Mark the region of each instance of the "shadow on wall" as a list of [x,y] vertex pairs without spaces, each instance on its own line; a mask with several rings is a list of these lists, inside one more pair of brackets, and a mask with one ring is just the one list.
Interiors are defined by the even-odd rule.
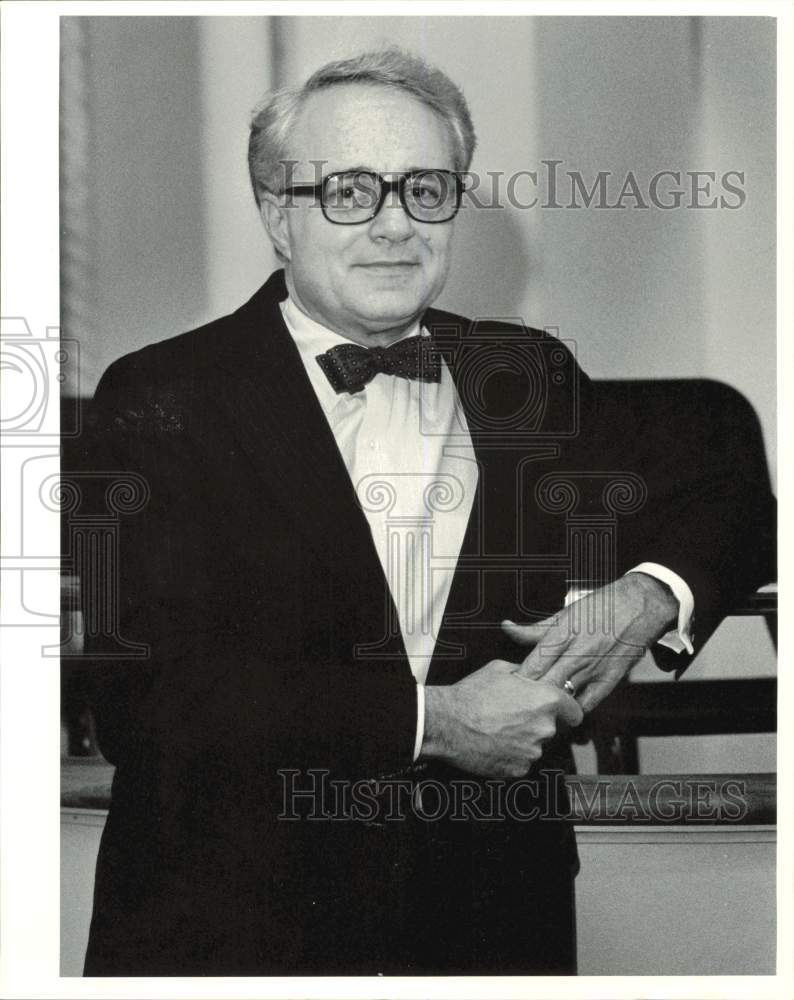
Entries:
[[531,256],[526,233],[510,212],[466,209],[465,200],[456,222],[457,229],[454,256],[447,286],[436,304],[469,317],[508,318],[533,325],[533,316],[522,316],[522,306],[534,263]]

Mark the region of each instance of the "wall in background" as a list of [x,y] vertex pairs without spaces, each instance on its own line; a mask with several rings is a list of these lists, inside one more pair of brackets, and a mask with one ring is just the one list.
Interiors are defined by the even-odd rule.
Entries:
[[189,329],[233,309],[254,292],[274,264],[248,185],[246,159],[248,121],[253,107],[272,83],[271,18],[202,18],[176,17],[71,17],[62,19],[62,329],[81,343],[80,384],[66,386],[68,392],[91,396],[105,367],[125,353]]
[[[520,317],[533,326],[558,328],[560,337],[574,341],[584,369],[597,378],[711,377],[733,385],[749,398],[761,418],[772,474],[775,469],[775,22],[761,18],[556,17],[322,18],[280,18],[284,81],[294,85],[327,61],[379,44],[399,43],[437,64],[464,87],[479,137],[472,171],[535,171],[542,180],[545,161],[560,160],[559,175],[579,170],[590,188],[601,171],[610,171],[607,203],[614,204],[630,170],[645,189],[658,171],[745,171],[747,198],[741,210],[550,208],[461,211],[453,272],[438,305],[468,315]],[[775,770],[776,750],[774,735],[642,739],[640,750],[643,771]],[[733,618],[718,630],[686,676],[686,680],[772,675],[776,670],[775,651],[763,620]],[[634,672],[635,680],[661,679],[649,656]],[[575,749],[580,770],[595,771],[595,756],[588,747]],[[572,200],[560,181],[556,201],[564,205]],[[515,189],[526,204],[533,193],[528,183]]]
[[[741,209],[543,208],[461,212],[454,270],[438,304],[467,315],[516,316],[535,326],[558,328],[562,338],[575,340],[583,366],[593,377],[714,377],[742,390],[760,414],[773,470],[775,457],[775,23],[765,18],[522,17],[344,18],[279,18],[284,82],[296,84],[325,62],[373,46],[396,43],[423,55],[464,87],[480,140],[472,167],[478,173],[536,171],[540,182],[551,169],[543,161],[558,160],[558,203],[571,203],[564,172],[580,171],[590,188],[601,171],[609,171],[608,203],[614,204],[630,170],[646,193],[651,179],[658,171],[744,171],[747,199]],[[516,195],[527,204],[534,193],[529,178],[516,184]],[[658,187],[664,195],[674,182]]]
[[[543,160],[561,160],[559,171],[579,170],[590,185],[603,170],[619,185],[631,170],[643,186],[658,170],[745,171],[746,202],[741,209],[548,209],[460,212],[456,265],[439,305],[467,314],[520,317],[534,326],[551,326],[576,344],[584,368],[595,377],[713,377],[735,386],[751,400],[761,419],[773,472],[775,433],[775,22],[765,18],[337,17],[63,18],[63,317],[64,334],[81,342],[83,368],[70,392],[90,395],[106,365],[126,352],[198,325],[238,306],[276,265],[248,188],[245,153],[249,112],[269,86],[298,82],[324,62],[370,46],[393,42],[410,48],[445,69],[466,91],[480,139],[473,170],[544,173]],[[774,739],[739,737],[696,743],[657,741],[642,754],[645,770],[773,769]],[[700,656],[690,676],[742,676],[774,673],[774,650],[761,621],[728,621]],[[637,677],[659,676],[644,664]]]
[[[580,828],[576,830],[582,869],[577,881],[577,945],[580,975],[769,975],[775,971],[775,831],[755,828]],[[101,811],[61,809],[61,976],[81,976],[90,920],[95,864],[105,816]]]
[[[480,138],[473,170],[546,173],[543,161],[560,160],[559,173],[578,170],[591,185],[600,171],[610,171],[610,201],[629,170],[645,185],[658,170],[744,171],[746,201],[741,209],[549,209],[461,212],[456,266],[439,304],[472,315],[512,315],[575,340],[584,367],[595,377],[713,376],[740,388],[760,413],[774,475],[775,413],[775,23],[766,18],[354,17],[64,18],[63,180],[64,328],[82,342],[83,368],[79,392],[90,395],[104,366],[125,352],[234,309],[275,265],[248,189],[245,153],[249,112],[270,86],[298,82],[326,60],[392,41],[424,55],[464,85]],[[515,187],[520,199],[531,196],[529,179]]]
[[717,172],[738,167],[746,172],[747,196],[746,208],[735,212],[704,212],[705,319],[704,338],[706,346],[704,372],[738,387],[752,402],[761,418],[773,477],[776,471],[776,345],[774,333],[776,324],[776,181],[775,22],[769,18],[753,18],[751,30],[731,18],[708,18],[702,33],[704,126],[699,159]]

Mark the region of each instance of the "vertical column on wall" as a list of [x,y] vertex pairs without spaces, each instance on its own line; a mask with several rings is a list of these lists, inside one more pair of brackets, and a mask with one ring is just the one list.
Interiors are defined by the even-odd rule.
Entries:
[[[559,326],[562,336],[574,336],[580,347],[580,358],[590,376],[642,378],[700,375],[703,325],[702,252],[692,212],[674,203],[694,157],[698,81],[693,72],[688,17],[539,17],[536,22],[537,102],[540,172],[544,179],[556,171],[557,185],[544,184],[545,207],[541,208],[541,269],[538,277],[544,297],[542,323]],[[657,200],[671,206],[668,210],[653,202],[652,183],[659,174]]]
[[541,315],[543,271],[539,210],[535,202],[538,192],[535,180],[539,142],[538,136],[537,17],[460,18],[454,44],[446,43],[443,30],[435,40],[440,55],[448,44],[454,54],[453,78],[464,87],[479,140],[473,163],[474,182],[479,185],[460,217],[454,269],[442,303],[473,317],[499,317],[537,327],[546,321]]
[[[689,169],[701,172],[697,180],[702,189],[688,213],[701,244],[703,321],[699,335],[704,356],[699,374],[734,385],[753,404],[761,422],[773,484],[775,472],[776,398],[775,126],[775,19],[762,17],[691,17],[693,55],[698,55],[700,96],[696,125],[696,151]],[[764,620],[752,618],[728,618],[701,653],[694,667],[696,677],[772,677],[776,672],[776,652]],[[738,758],[746,771],[775,769],[775,738],[772,733],[708,738],[708,748],[699,752],[702,770],[728,770]],[[668,753],[669,770],[680,768],[689,750],[687,738],[676,740],[679,759]]]
[[[79,341],[83,366],[92,370],[98,368],[96,311],[92,291],[95,280],[92,267],[96,248],[91,244],[95,228],[92,224],[93,203],[90,197],[91,181],[90,173],[92,136],[87,65],[86,19],[78,17],[63,17],[61,23],[60,114],[60,272],[62,337]],[[65,381],[63,387],[65,395],[73,397],[80,395],[80,370],[76,364],[64,366]]]
[[83,354],[79,389],[82,395],[91,395],[102,372],[121,355],[190,328],[205,320],[201,155],[199,137],[201,122],[198,106],[197,19],[189,17],[78,17],[64,22],[61,105],[63,280],[65,334],[79,339]]
[[698,169],[710,172],[711,177],[704,176],[701,203],[712,207],[699,209],[704,242],[706,321],[703,333],[707,354],[707,374],[736,386],[753,403],[761,419],[771,471],[775,475],[776,409],[776,314],[775,89],[776,21],[772,18],[714,18],[701,18],[703,98]]
[[204,173],[204,195],[207,311],[213,317],[233,310],[257,288],[276,265],[261,225],[250,188],[247,170],[247,144],[250,113],[268,89],[276,85],[274,74],[274,17],[205,17],[200,20],[200,50],[203,121],[203,148],[201,168]]

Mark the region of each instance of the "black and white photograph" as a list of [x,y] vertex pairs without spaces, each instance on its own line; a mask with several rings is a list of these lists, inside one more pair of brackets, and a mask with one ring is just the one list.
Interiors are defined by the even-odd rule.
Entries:
[[3,676],[3,980],[35,996],[791,996],[791,867],[785,847],[785,772],[792,755],[778,752],[778,671],[778,499],[786,500],[783,377],[788,134],[781,123],[792,6],[497,4],[51,4],[8,3],[3,12],[2,504]]

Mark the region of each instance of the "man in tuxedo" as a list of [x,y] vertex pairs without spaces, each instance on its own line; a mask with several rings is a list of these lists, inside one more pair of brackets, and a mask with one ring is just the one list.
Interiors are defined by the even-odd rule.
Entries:
[[[116,767],[110,812],[100,848],[86,975],[570,973],[575,970],[573,883],[577,862],[560,775],[571,766],[566,736],[658,639],[681,651],[678,667],[693,653],[693,613],[701,643],[740,590],[755,583],[763,562],[743,537],[748,517],[768,524],[769,497],[751,494],[737,470],[716,463],[680,488],[680,471],[648,441],[615,443],[619,412],[598,396],[563,344],[535,330],[469,320],[430,308],[447,280],[455,223],[475,136],[463,95],[445,76],[412,56],[391,49],[328,65],[298,89],[269,97],[252,122],[249,162],[260,215],[283,267],[239,310],[191,333],[146,348],[111,365],[97,390],[92,419],[95,468],[140,476],[150,495],[144,510],[125,519],[120,542],[120,637],[149,647],[146,661],[110,662],[97,675],[96,713],[100,748]],[[618,478],[619,537],[582,585],[561,512],[573,495],[586,519]]]

